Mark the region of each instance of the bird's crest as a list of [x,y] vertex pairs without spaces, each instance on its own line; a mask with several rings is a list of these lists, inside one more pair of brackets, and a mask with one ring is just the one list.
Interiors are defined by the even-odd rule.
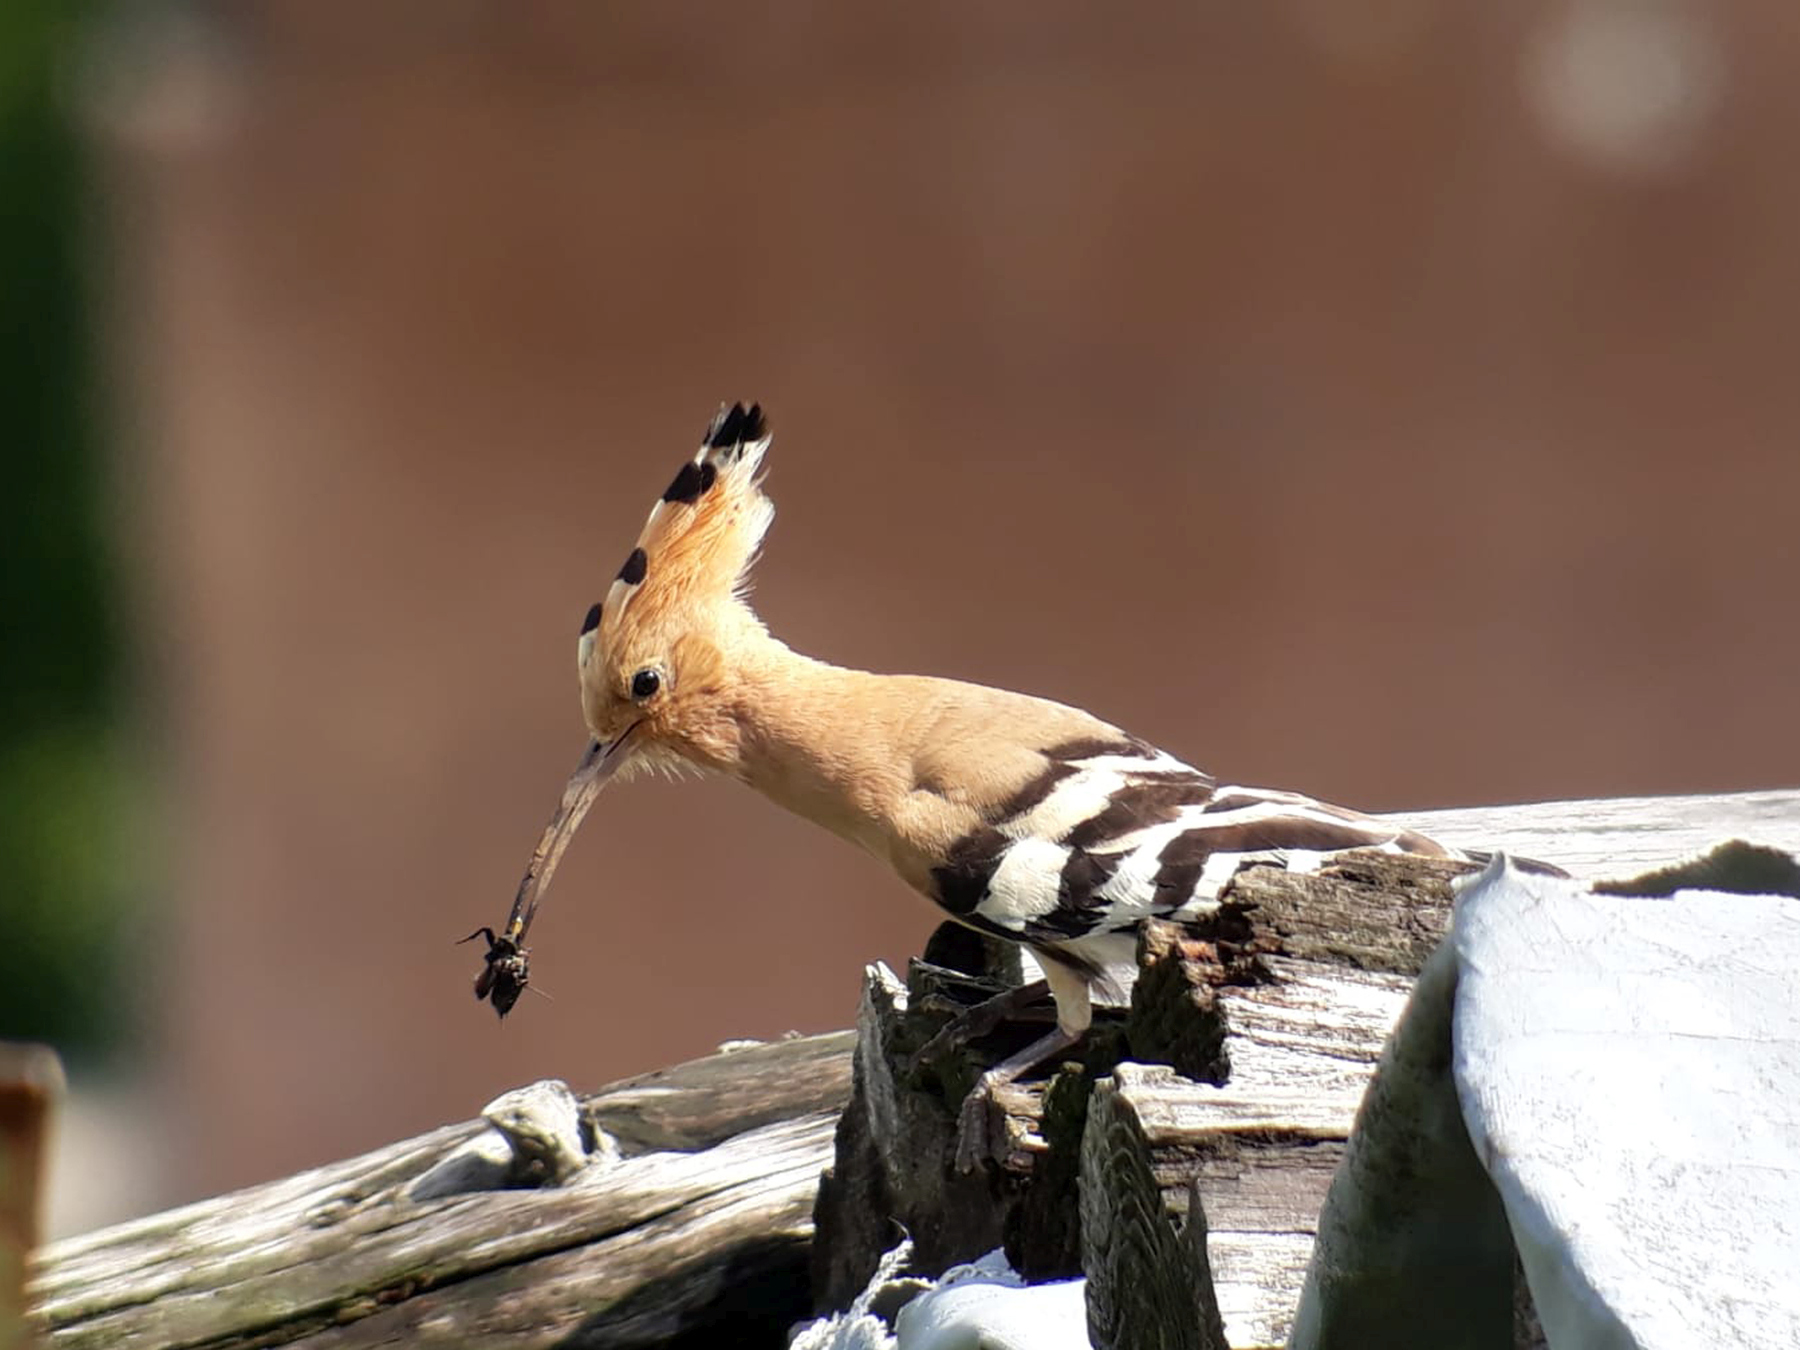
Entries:
[[591,608],[581,634],[584,645],[599,635],[608,646],[629,613],[636,622],[743,592],[750,566],[775,510],[760,488],[759,469],[771,438],[759,404],[723,406],[709,427],[696,454],[683,465],[650,512],[644,528],[601,603]]

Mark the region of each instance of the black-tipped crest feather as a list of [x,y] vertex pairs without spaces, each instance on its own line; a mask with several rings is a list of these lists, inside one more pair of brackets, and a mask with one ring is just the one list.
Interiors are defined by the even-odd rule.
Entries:
[[620,569],[604,603],[601,625],[609,634],[608,647],[615,641],[628,610],[651,622],[673,596],[690,605],[697,593],[745,593],[747,571],[773,515],[773,506],[761,491],[758,471],[771,437],[760,404],[723,406],[708,427],[706,444],[678,470],[650,513],[635,549]]
[[747,442],[759,441],[768,437],[767,424],[759,404],[754,403],[747,409],[740,403],[734,403],[728,408],[722,408],[708,429],[703,444],[706,449],[730,449]]
[[669,503],[691,503],[697,500],[703,490],[702,467],[691,460],[682,465],[680,470],[662,495],[662,501]]

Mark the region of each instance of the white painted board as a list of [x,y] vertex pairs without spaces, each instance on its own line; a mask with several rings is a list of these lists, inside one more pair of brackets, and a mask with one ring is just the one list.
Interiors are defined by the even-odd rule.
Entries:
[[1790,1349],[1800,1345],[1800,900],[1684,891],[1667,900],[1590,895],[1577,883],[1521,873],[1498,859],[1459,896],[1453,934],[1459,969],[1453,1024],[1456,1087],[1471,1141],[1501,1194],[1550,1346],[1627,1346],[1673,1350],[1709,1345]]

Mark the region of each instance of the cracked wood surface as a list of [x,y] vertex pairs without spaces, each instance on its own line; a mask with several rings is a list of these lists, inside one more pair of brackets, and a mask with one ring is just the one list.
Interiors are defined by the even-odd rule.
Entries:
[[[448,1127],[345,1162],[54,1245],[35,1257],[28,1298],[51,1346],[193,1347],[550,1344],[638,1345],[749,1314],[733,1298],[762,1303],[770,1346],[807,1305],[805,1262],[815,1214],[814,1298],[840,1307],[901,1219],[938,1266],[1005,1244],[1040,1277],[1087,1269],[1108,1345],[1211,1343],[1159,1341],[1130,1310],[1134,1278],[1172,1298],[1181,1278],[1205,1282],[1213,1297],[1196,1301],[1203,1336],[1236,1347],[1280,1344],[1287,1336],[1323,1198],[1375,1063],[1420,965],[1449,920],[1446,867],[1364,855],[1312,876],[1257,866],[1234,881],[1235,928],[1187,936],[1164,954],[1181,965],[1155,1033],[1220,1038],[1230,1071],[1216,1087],[1131,1059],[1130,1017],[1098,1023],[1083,1082],[1070,1081],[1068,1117],[1040,1128],[1041,1084],[1001,1093],[1000,1167],[985,1177],[949,1176],[946,1155],[958,1074],[971,1077],[978,1063],[951,1064],[937,1083],[911,1076],[905,1062],[958,998],[950,973],[930,979],[908,1022],[908,990],[876,971],[865,990],[856,1098],[833,1144],[833,1118],[849,1096],[853,1033],[797,1039],[711,1057],[610,1086],[583,1102],[584,1120],[618,1142],[619,1162],[592,1161],[562,1187],[442,1190],[446,1160],[462,1158],[477,1179],[498,1136],[480,1121]],[[1800,853],[1800,791],[1725,796],[1553,803],[1412,814],[1404,822],[1455,845],[1542,859],[1583,877],[1627,877],[1695,855],[1734,835]],[[1156,1252],[1166,1270],[1123,1269],[1107,1252]],[[1102,1208],[1080,1234],[1070,1228],[1079,1189],[1082,1206]],[[1155,1219],[1168,1233],[1127,1231]]]
[[583,1114],[622,1147],[626,1157],[594,1161],[561,1186],[467,1190],[415,1200],[413,1190],[461,1152],[472,1159],[494,1134],[482,1121],[455,1125],[340,1163],[53,1245],[37,1255],[29,1289],[35,1320],[52,1347],[233,1347],[304,1345],[322,1350],[390,1343],[469,1345],[492,1339],[516,1346],[574,1343],[648,1344],[716,1320],[741,1281],[786,1283],[794,1317],[806,1310],[805,1266],[818,1173],[829,1163],[833,1123],[848,1090],[851,1036],[837,1032],[747,1048],[624,1081],[586,1098]]
[[[859,1082],[841,1137],[838,1173],[821,1194],[820,1226],[833,1235],[832,1251],[814,1254],[823,1305],[857,1285],[885,1239],[889,1213],[908,1226],[933,1267],[968,1258],[998,1239],[1034,1277],[1084,1272],[1097,1346],[1210,1345],[1271,1346],[1287,1341],[1324,1200],[1384,1044],[1407,1001],[1415,975],[1449,926],[1452,880],[1469,866],[1368,854],[1338,859],[1316,875],[1252,866],[1233,880],[1222,921],[1189,934],[1192,999],[1160,980],[1165,1010],[1132,1009],[1122,1032],[1124,1060],[1086,1064],[1102,1112],[1089,1107],[1085,1125],[1040,1129],[1041,1084],[1018,1084],[998,1095],[997,1176],[978,1190],[946,1175],[942,1159],[956,1087],[951,1075],[935,1091],[908,1078],[907,1058],[931,1027],[909,1028],[909,998],[936,1018],[951,980],[915,968],[907,986],[878,971],[865,987]],[[1404,822],[1468,850],[1501,849],[1588,877],[1627,877],[1686,858],[1737,835],[1800,852],[1800,792],[1542,804],[1411,814]],[[1129,1058],[1139,1043],[1133,1020],[1154,1022],[1159,1044],[1184,1017],[1189,1038],[1211,1037],[1221,1019],[1230,1074],[1216,1086]],[[1211,1290],[1179,1337],[1133,1309],[1187,1307],[1179,1291],[1201,1283]],[[1079,1192],[1083,1225],[1073,1241],[1056,1221]],[[1254,952],[1265,978],[1241,981],[1243,951]],[[1066,1193],[1044,1198],[1032,1188],[1052,1183]],[[1189,1222],[1193,1195],[1204,1212]]]
[[[1180,1220],[1195,1197],[1202,1206],[1208,1270],[1177,1243],[1140,1236],[1137,1247],[1160,1255],[1164,1269],[1121,1268],[1100,1252],[1089,1253],[1090,1304],[1115,1321],[1095,1343],[1118,1347],[1176,1344],[1116,1313],[1129,1303],[1134,1282],[1163,1292],[1181,1278],[1208,1282],[1231,1347],[1276,1346],[1287,1342],[1325,1196],[1356,1120],[1363,1093],[1421,966],[1450,924],[1448,877],[1463,869],[1380,855],[1354,855],[1313,876],[1260,867],[1242,872],[1231,887],[1232,903],[1250,907],[1257,944],[1270,944],[1273,983],[1220,990],[1232,1074],[1221,1087],[1184,1081],[1165,1068],[1121,1063],[1115,1071],[1104,1118],[1090,1116],[1089,1130],[1108,1129],[1111,1149],[1089,1140],[1087,1157],[1119,1160],[1118,1138],[1139,1136],[1164,1203],[1160,1213],[1147,1204],[1143,1169],[1122,1163],[1083,1183],[1083,1205],[1108,1208],[1101,1231]],[[1402,819],[1453,846],[1539,858],[1584,879],[1627,878],[1702,854],[1728,838],[1743,838],[1800,854],[1800,792],[1785,791],[1721,796],[1555,803],[1423,813]],[[1209,1344],[1203,1321],[1183,1344]]]

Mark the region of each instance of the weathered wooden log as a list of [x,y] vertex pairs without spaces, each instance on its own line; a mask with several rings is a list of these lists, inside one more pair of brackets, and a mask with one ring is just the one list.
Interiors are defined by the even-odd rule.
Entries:
[[[1064,1076],[1076,1099],[1087,1082],[1105,1113],[1066,1104],[1041,1123],[1042,1085],[1018,1084],[997,1095],[994,1164],[981,1187],[947,1175],[954,1103],[984,1065],[1038,1029],[1012,1028],[1016,1041],[977,1042],[980,1053],[917,1075],[907,1061],[959,1000],[972,1002],[989,990],[953,973],[915,964],[905,987],[885,972],[873,972],[865,989],[857,1085],[839,1134],[860,1164],[828,1180],[820,1195],[819,1230],[839,1238],[815,1268],[821,1305],[841,1307],[901,1226],[920,1238],[915,1265],[929,1271],[973,1257],[1002,1239],[1016,1265],[1040,1277],[1086,1270],[1097,1345],[1138,1344],[1127,1308],[1196,1278],[1197,1261],[1180,1241],[1142,1241],[1122,1263],[1094,1246],[1100,1234],[1148,1233],[1134,1177],[1154,1177],[1171,1232],[1204,1237],[1213,1298],[1196,1306],[1216,1308],[1230,1346],[1274,1346],[1287,1340],[1321,1207],[1351,1132],[1359,1102],[1421,966],[1448,928],[1452,880],[1469,865],[1359,853],[1307,874],[1259,864],[1239,872],[1213,919],[1181,933],[1149,927],[1139,956],[1142,973],[1129,1017],[1103,1024],[1082,1056],[1084,1077]],[[1465,848],[1504,848],[1587,875],[1624,876],[1669,863],[1735,832],[1800,846],[1800,793],[1622,802],[1566,803],[1425,814],[1406,822]],[[1127,1117],[1142,1148],[1108,1180],[1088,1174],[1100,1158],[1124,1156],[1097,1143],[1071,1160],[1065,1119],[1085,1116],[1087,1132],[1103,1128],[1115,1142]],[[1067,1233],[1071,1173],[1079,1178],[1081,1233]],[[1179,1061],[1186,1074],[1145,1061]],[[1205,1211],[1189,1214],[1196,1193]]]
[[[1090,1338],[1097,1344],[1125,1350],[1225,1350],[1227,1340],[1203,1237],[1183,1237],[1183,1227],[1205,1235],[1205,1217],[1190,1182],[1186,1224],[1171,1213],[1161,1180],[1150,1165],[1151,1157],[1167,1153],[1143,1126],[1127,1086],[1108,1078],[1095,1088],[1081,1147],[1081,1247],[1089,1284],[1087,1303]],[[1128,1083],[1130,1066],[1124,1065],[1119,1073]]]
[[[1465,1093],[1482,1078],[1481,1057],[1454,1070],[1453,1022],[1481,1041],[1466,1019],[1480,1020],[1458,993],[1459,973],[1466,970],[1456,948],[1445,942],[1426,963],[1358,1112],[1353,1134],[1324,1208],[1290,1346],[1298,1350],[1365,1344],[1487,1350],[1540,1347],[1544,1342],[1501,1195],[1469,1136],[1474,1122],[1465,1122]],[[1571,935],[1585,932],[1583,895],[1570,886],[1556,915],[1533,912],[1529,924],[1501,924],[1525,951],[1544,951],[1550,964],[1581,946],[1581,972],[1571,977],[1585,999],[1603,997],[1608,982],[1645,980],[1644,970],[1630,970],[1627,937],[1640,922],[1687,950],[1718,949],[1722,941],[1701,922],[1672,923],[1673,905],[1618,910],[1604,950],[1591,950]],[[1667,897],[1684,888],[1712,891],[1701,911],[1732,917],[1721,892],[1800,896],[1800,866],[1791,854],[1738,841],[1683,865],[1592,886],[1594,894]],[[1734,1025],[1722,991],[1716,991],[1690,1036],[1704,1039],[1707,1023]],[[1612,1131],[1605,1165],[1657,1127],[1647,1118],[1635,1131]],[[1699,963],[1673,977],[1688,997],[1707,974]],[[1621,1052],[1616,1042],[1610,1055],[1597,1054],[1591,1072],[1597,1079]],[[1683,1051],[1678,1042],[1651,1052],[1656,1063]],[[1530,1012],[1535,1029],[1553,1018],[1548,1006]],[[1522,874],[1494,873],[1508,889],[1524,884]],[[1691,1176],[1700,1159],[1671,1163],[1675,1172]],[[1538,909],[1535,896],[1508,917]],[[1591,1254],[1598,1235],[1590,1231],[1582,1245]],[[1660,1116],[1675,1115],[1681,1104],[1670,1100]],[[1490,998],[1486,1015],[1511,1001]],[[1656,1263],[1671,1261],[1666,1238]],[[1577,1092],[1586,1096],[1589,1077],[1584,1073]],[[1731,1047],[1755,1036],[1728,1036]],[[1755,1070],[1779,1077],[1772,1065]]]
[[298,1345],[334,1350],[398,1343],[451,1346],[648,1345],[711,1327],[764,1335],[771,1346],[808,1307],[806,1268],[814,1193],[849,1084],[850,1033],[835,1033],[750,1047],[614,1084],[564,1114],[555,1090],[507,1096],[481,1121],[453,1126],[338,1164],[51,1246],[35,1260],[30,1292],[36,1324],[54,1347],[236,1347]]
[[[1115,1147],[1041,1125],[1042,1087],[1018,1083],[998,1093],[993,1169],[975,1178],[956,1177],[950,1167],[957,1103],[981,1064],[911,1067],[910,1058],[948,1015],[949,990],[977,1001],[989,987],[916,962],[906,986],[877,966],[865,985],[853,1100],[840,1127],[839,1169],[822,1187],[817,1215],[822,1260],[814,1267],[820,1305],[841,1306],[866,1279],[899,1227],[915,1237],[915,1267],[931,1273],[1004,1243],[1014,1264],[1039,1276],[1086,1272],[1098,1306],[1123,1310],[1151,1288],[1192,1287],[1196,1263],[1181,1242],[1129,1247],[1130,1262],[1100,1258],[1084,1232],[1097,1222],[1107,1234],[1146,1234],[1135,1186],[1091,1174],[1097,1158],[1116,1157],[1122,1119],[1144,1143],[1134,1167],[1155,1180],[1175,1234],[1186,1217],[1191,1186],[1201,1186],[1216,1311],[1232,1329],[1232,1344],[1280,1343],[1298,1293],[1317,1217],[1362,1092],[1424,952],[1417,911],[1448,917],[1449,878],[1467,866],[1359,855],[1311,876],[1251,867],[1229,888],[1217,919],[1190,932],[1148,925],[1132,1010],[1092,1041],[1071,1087],[1101,1080],[1095,1096],[1110,1103],[1098,1125],[1089,1109],[1084,1130],[1110,1130]],[[1207,1081],[1135,1061],[1166,1050]],[[1083,1238],[1062,1231],[1074,1209],[1078,1176]],[[1155,1270],[1145,1264],[1153,1252],[1169,1254],[1176,1267]],[[1046,1253],[1079,1253],[1063,1270]],[[1298,948],[1321,960],[1286,955],[1289,934]],[[1130,1287],[1110,1288],[1111,1274],[1125,1275]],[[1009,1029],[1021,1041],[1036,1028]]]
[[1322,1213],[1292,1343],[1313,1350],[1323,1347],[1393,1343],[1393,1308],[1405,1307],[1406,1345],[1446,1350],[1512,1350],[1515,1297],[1528,1309],[1529,1297],[1516,1289],[1517,1263],[1501,1200],[1468,1141],[1454,1089],[1449,1024],[1456,983],[1456,957],[1442,944],[1425,965],[1363,1102]]
[[[922,1268],[938,1268],[1004,1244],[1018,1266],[1041,1278],[1087,1269],[1097,1344],[1163,1343],[1132,1301],[1156,1288],[1158,1305],[1193,1310],[1193,1344],[1276,1345],[1287,1338],[1320,1209],[1367,1083],[1421,961],[1449,918],[1446,866],[1353,856],[1311,876],[1260,866],[1241,872],[1215,919],[1190,931],[1148,929],[1133,1009],[1106,1015],[1049,1093],[1029,1082],[998,1093],[993,1165],[971,1178],[950,1169],[955,1105],[984,1065],[1042,1030],[1025,1021],[914,1069],[911,1058],[954,1010],[996,987],[933,962],[913,966],[907,987],[877,968],[865,987],[853,1104],[831,1137],[833,1115],[851,1094],[851,1033],[777,1043],[710,1058],[603,1089],[571,1119],[557,1093],[496,1103],[491,1122],[457,1125],[345,1163],[56,1245],[36,1256],[29,1298],[52,1346],[196,1347],[547,1344],[641,1345],[725,1325],[774,1346],[806,1305],[805,1258],[816,1191],[815,1293],[821,1306],[842,1307],[905,1224]],[[1626,802],[1560,803],[1412,816],[1406,822],[1453,844],[1540,857],[1582,875],[1634,876],[1737,834],[1800,850],[1800,792]]]

